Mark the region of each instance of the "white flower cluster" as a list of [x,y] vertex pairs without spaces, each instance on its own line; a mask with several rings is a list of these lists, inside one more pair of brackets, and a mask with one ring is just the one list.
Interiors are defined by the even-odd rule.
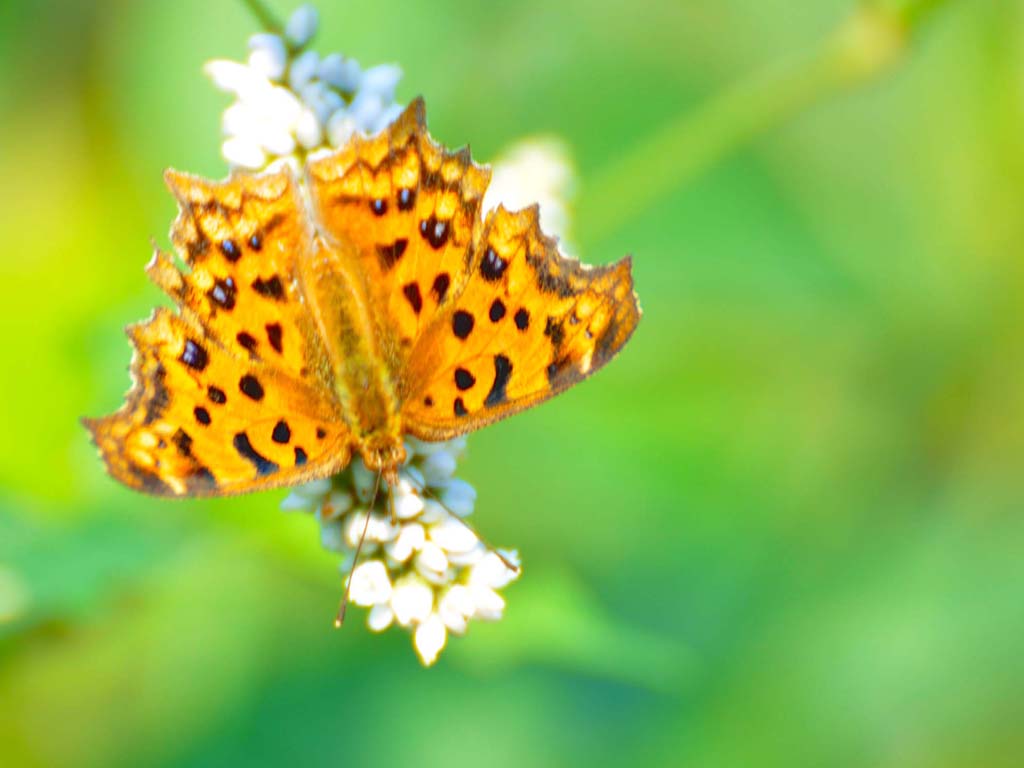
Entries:
[[[341,573],[351,576],[349,600],[356,605],[370,608],[367,626],[378,632],[396,624],[411,631],[416,652],[425,665],[433,664],[446,643],[448,633],[464,634],[471,619],[500,620],[506,603],[498,591],[519,576],[518,555],[513,551],[492,551],[462,518],[472,513],[477,493],[469,484],[452,476],[465,445],[464,437],[446,443],[424,443],[408,437],[406,444],[408,457],[395,488],[380,487],[375,502],[370,506],[379,479],[357,459],[339,476],[298,487],[281,503],[284,510],[313,512],[320,522],[323,546],[343,555]],[[354,559],[361,539],[363,544],[358,564]]]
[[372,135],[383,129],[401,114],[403,107],[394,102],[395,89],[403,73],[397,65],[387,64],[363,70],[357,61],[335,53],[322,57],[307,48],[316,32],[319,17],[313,6],[303,5],[291,15],[282,35],[262,33],[250,37],[248,63],[226,60],[214,60],[206,63],[205,70],[217,87],[235,95],[236,99],[224,112],[222,153],[232,167],[257,171],[282,158],[300,164],[305,154],[321,148],[342,146],[356,131]]
[[[304,510],[318,516],[324,546],[343,555],[341,573],[351,577],[349,597],[353,604],[369,608],[368,625],[376,632],[395,624],[412,631],[414,647],[425,665],[434,663],[451,633],[464,634],[471,619],[498,620],[506,606],[499,591],[519,575],[518,556],[514,551],[492,551],[462,519],[472,513],[476,493],[470,485],[454,477],[457,461],[465,446],[464,438],[443,444],[407,440],[408,458],[395,488],[380,487],[376,500],[371,502],[378,479],[357,458],[341,475],[296,488],[281,505],[286,510]],[[257,171],[284,161],[298,170],[311,152],[342,146],[356,133],[375,134],[391,123],[404,109],[393,101],[401,70],[394,64],[363,70],[358,63],[337,53],[322,57],[308,49],[319,21],[316,9],[306,4],[291,15],[282,34],[261,33],[250,37],[248,63],[212,60],[205,69],[216,85],[236,97],[223,115],[223,155],[233,168]],[[533,139],[516,144],[493,169],[493,180],[483,204],[487,210],[501,203],[513,210],[539,201],[546,231],[564,237],[570,220],[565,201],[571,192],[572,168],[562,143],[551,139]],[[358,564],[355,551],[364,540]]]

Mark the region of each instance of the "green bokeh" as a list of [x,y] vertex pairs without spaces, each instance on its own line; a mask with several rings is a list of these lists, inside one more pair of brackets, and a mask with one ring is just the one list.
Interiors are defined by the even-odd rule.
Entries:
[[856,5],[850,0],[701,0],[323,3],[319,51],[342,50],[369,64],[398,60],[406,72],[399,96],[425,95],[433,134],[486,160],[523,135],[558,133],[572,147],[580,171],[576,238],[592,263],[632,253],[645,318],[632,342],[608,369],[555,401],[475,435],[461,473],[480,491],[475,521],[491,540],[520,548],[527,571],[508,591],[507,618],[452,642],[434,669],[421,669],[403,632],[374,636],[353,621],[340,633],[329,629],[340,587],[335,558],[320,549],[313,521],[277,512],[281,492],[230,500],[168,502],[131,494],[107,479],[77,418],[114,409],[127,385],[128,346],[120,329],[163,299],[142,273],[153,235],[161,244],[175,210],[160,178],[167,165],[220,177],[219,115],[226,101],[200,74],[205,59],[240,56],[255,25],[238,1],[97,2],[8,0],[0,6],[0,273],[4,362],[0,386],[0,614],[0,762],[0,766],[242,765],[650,765],[1011,766],[1024,754],[1024,516],[1024,3],[1017,0],[873,1],[866,14],[914,6],[894,49],[861,34],[835,70],[822,69]]

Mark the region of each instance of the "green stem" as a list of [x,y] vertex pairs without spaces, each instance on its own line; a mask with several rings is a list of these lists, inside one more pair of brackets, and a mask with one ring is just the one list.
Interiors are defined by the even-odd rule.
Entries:
[[242,2],[253,15],[261,27],[267,32],[278,34],[282,32],[284,28],[273,13],[262,0],[241,0]]
[[906,49],[912,31],[933,11],[950,0],[878,0],[860,5],[822,46],[787,65],[755,74],[716,97],[695,113],[679,115],[582,185],[576,230],[584,248],[602,241],[655,202],[753,138],[818,101],[871,80],[897,63]]

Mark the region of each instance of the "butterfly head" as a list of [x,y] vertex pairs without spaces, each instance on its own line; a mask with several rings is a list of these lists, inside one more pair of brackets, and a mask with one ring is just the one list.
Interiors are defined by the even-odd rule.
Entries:
[[386,434],[378,434],[367,437],[359,447],[366,468],[373,472],[381,472],[385,481],[390,485],[397,481],[398,468],[405,462],[407,456],[404,444],[400,437]]

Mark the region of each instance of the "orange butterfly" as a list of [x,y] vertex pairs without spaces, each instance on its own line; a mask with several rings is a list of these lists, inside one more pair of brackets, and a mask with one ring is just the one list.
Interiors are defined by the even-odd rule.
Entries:
[[481,220],[480,207],[491,171],[472,162],[467,149],[451,153],[428,137],[423,101],[417,98],[387,131],[307,164],[305,188],[286,170],[258,175],[236,173],[222,184],[168,170],[165,180],[181,206],[170,237],[189,268],[182,271],[168,254],[157,251],[146,270],[180,307],[179,312],[158,308],[149,320],[127,329],[136,351],[132,363],[133,386],[117,414],[86,422],[112,475],[127,486],[162,496],[224,495],[297,484],[339,473],[357,452],[368,467],[393,483],[404,458],[403,435],[434,441],[450,439],[530,407],[570,387],[608,362],[628,340],[640,318],[628,257],[612,267],[590,267],[559,255],[555,241],[540,233],[537,206],[514,213],[500,207]]

